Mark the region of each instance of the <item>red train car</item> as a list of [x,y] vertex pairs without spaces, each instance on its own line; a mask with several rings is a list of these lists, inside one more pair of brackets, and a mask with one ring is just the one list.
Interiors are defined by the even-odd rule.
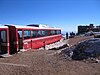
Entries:
[[41,27],[37,27],[27,26],[15,26],[5,25],[7,26],[3,26],[2,29],[0,26],[0,40],[4,40],[2,41],[0,41],[0,53],[7,53],[12,54],[16,53],[21,50],[23,50],[36,49],[48,44],[58,41],[61,39],[61,29],[59,28]]
[[0,26],[0,54],[10,53],[9,52],[9,31],[7,26]]

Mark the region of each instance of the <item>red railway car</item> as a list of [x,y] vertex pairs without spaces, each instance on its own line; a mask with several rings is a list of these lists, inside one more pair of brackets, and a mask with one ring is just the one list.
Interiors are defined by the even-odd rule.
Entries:
[[0,53],[2,54],[7,53],[12,54],[16,53],[21,50],[23,50],[36,49],[46,45],[60,40],[62,36],[61,35],[61,29],[59,28],[41,27],[25,26],[15,26],[8,25],[0,27]]
[[9,31],[7,26],[0,26],[0,54],[10,53],[9,52]]

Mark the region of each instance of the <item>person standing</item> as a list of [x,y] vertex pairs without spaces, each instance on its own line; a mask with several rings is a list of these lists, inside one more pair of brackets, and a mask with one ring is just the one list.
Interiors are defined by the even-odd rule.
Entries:
[[68,39],[68,32],[66,32],[66,39]]

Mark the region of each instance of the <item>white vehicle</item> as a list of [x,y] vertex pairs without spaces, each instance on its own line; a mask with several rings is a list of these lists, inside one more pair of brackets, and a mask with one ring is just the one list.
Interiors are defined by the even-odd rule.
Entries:
[[93,32],[95,38],[100,38],[100,32]]

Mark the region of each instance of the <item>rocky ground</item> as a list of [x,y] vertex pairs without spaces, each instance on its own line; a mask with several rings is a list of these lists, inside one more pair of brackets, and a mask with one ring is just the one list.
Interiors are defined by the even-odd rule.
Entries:
[[[45,50],[41,49],[36,51],[35,50],[31,50],[24,52],[20,52],[22,53],[15,54],[7,58],[0,58],[0,75],[100,75],[100,63],[90,63],[82,61],[68,60],[67,60],[63,58],[56,53],[60,51],[58,50]],[[77,36],[79,37],[72,38],[68,40],[69,44],[69,46],[71,46],[81,41],[85,40],[89,38],[92,38],[90,37],[81,37]]]

